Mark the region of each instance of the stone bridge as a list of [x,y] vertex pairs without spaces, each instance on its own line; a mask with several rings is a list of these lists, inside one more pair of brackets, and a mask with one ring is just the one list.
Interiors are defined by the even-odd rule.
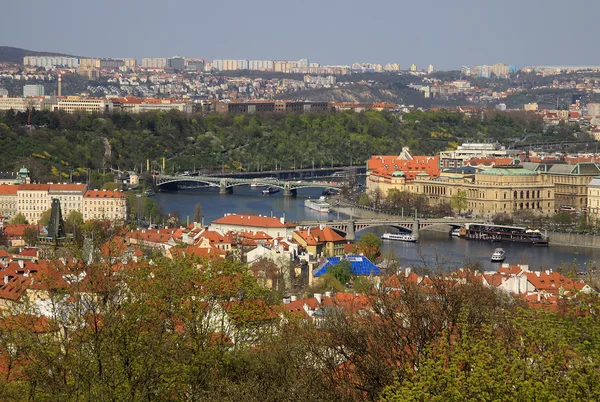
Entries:
[[254,184],[258,184],[283,189],[285,196],[295,196],[298,189],[307,188],[341,188],[343,184],[340,182],[316,181],[301,181],[303,180],[292,181],[270,180],[262,178],[249,179],[245,178],[234,178],[207,176],[172,176],[160,175],[155,177],[155,182],[158,187],[173,183],[194,182],[207,184],[213,187],[220,187],[220,194],[225,194],[232,193],[234,187]]
[[434,226],[444,225],[454,227],[459,227],[469,223],[485,223],[484,219],[460,218],[444,218],[422,219],[408,218],[375,218],[344,220],[337,220],[323,221],[319,220],[303,221],[296,222],[298,227],[314,227],[323,224],[335,230],[346,234],[347,240],[355,240],[355,233],[369,228],[385,226],[390,226],[402,230],[412,232],[414,236],[418,236],[419,230]]

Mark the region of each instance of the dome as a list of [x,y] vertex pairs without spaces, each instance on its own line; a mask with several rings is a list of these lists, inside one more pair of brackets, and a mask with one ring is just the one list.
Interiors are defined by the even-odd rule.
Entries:
[[392,173],[392,177],[403,177],[406,175],[401,171],[395,171]]

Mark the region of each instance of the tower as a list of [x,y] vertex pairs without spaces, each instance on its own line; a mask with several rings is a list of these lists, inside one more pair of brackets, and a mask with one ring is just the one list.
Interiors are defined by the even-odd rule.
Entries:
[[58,76],[58,97],[61,97],[62,95],[62,73],[59,73]]

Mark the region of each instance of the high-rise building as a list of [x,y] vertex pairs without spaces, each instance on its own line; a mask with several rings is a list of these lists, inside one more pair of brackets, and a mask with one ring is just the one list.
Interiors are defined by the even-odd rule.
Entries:
[[142,61],[142,67],[145,68],[166,68],[167,66],[167,58],[143,58]]
[[248,60],[240,59],[241,60],[237,60],[237,69],[240,70],[248,70],[249,68],[249,62]]
[[416,72],[417,70],[417,66],[416,64],[412,64],[410,68],[411,73],[412,72]]
[[428,74],[432,74],[434,71],[434,66],[430,64],[428,67],[428,71],[427,69]]
[[4,88],[0,88],[0,96],[8,96],[8,90],[7,90]]
[[25,85],[23,88],[23,97],[32,97],[43,96],[45,95],[44,88],[42,85]]
[[185,68],[185,59],[182,57],[178,56],[174,56],[174,57],[168,59],[167,64],[168,68],[175,70],[184,70]]

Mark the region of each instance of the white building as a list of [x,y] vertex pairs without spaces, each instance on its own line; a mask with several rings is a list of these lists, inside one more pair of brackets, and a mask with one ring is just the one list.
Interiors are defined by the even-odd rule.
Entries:
[[142,61],[142,68],[166,68],[167,66],[167,58],[143,58]]

